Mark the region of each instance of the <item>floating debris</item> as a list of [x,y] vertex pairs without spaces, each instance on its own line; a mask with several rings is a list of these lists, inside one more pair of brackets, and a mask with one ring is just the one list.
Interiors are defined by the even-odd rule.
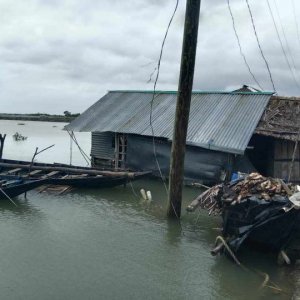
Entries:
[[295,185],[285,184],[281,179],[267,178],[258,173],[252,173],[246,177],[226,184],[217,185],[209,189],[200,195],[187,207],[187,211],[193,212],[198,206],[209,211],[209,213],[214,215],[222,213],[222,210],[228,206],[237,205],[243,200],[255,196],[258,200],[274,201],[279,197],[286,197],[290,196],[298,191],[299,187]]
[[16,141],[22,141],[27,140],[27,137],[26,137],[21,134],[17,132],[13,135],[13,139]]
[[[271,178],[265,177],[258,173],[252,173],[243,178],[227,183],[217,185],[209,189],[200,195],[187,207],[187,211],[193,211],[198,207],[207,210],[209,215],[221,215],[223,220],[223,225],[222,234],[232,251],[237,252],[241,245],[246,241],[255,243],[272,251],[282,251],[291,238],[296,226],[298,220],[300,220],[300,199],[299,186],[285,183],[280,179]],[[216,243],[216,247],[210,252],[214,255],[224,249],[220,243]]]

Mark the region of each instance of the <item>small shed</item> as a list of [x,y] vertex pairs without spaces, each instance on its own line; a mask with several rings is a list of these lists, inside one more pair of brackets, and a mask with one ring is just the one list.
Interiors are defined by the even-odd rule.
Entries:
[[250,148],[247,152],[257,169],[261,170],[266,175],[284,179],[284,180],[299,183],[300,181],[300,150],[298,144],[300,137],[300,98],[294,97],[290,97],[272,96],[266,108],[250,142]]
[[[152,91],[110,91],[65,128],[70,131],[83,131],[92,133],[91,157],[94,166],[117,169],[151,170],[158,176],[158,162],[164,176],[168,177],[171,146],[177,93],[172,91],[157,91],[154,96]],[[232,172],[237,170],[248,171],[253,171],[254,167],[244,154],[249,151],[248,146],[257,126],[264,114],[273,93],[256,91],[214,92],[193,91],[192,97],[186,148],[185,169],[185,180],[190,182],[215,183],[230,177]]]

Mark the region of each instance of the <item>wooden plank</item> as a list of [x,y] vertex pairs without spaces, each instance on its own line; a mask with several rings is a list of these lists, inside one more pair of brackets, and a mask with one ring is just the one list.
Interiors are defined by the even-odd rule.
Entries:
[[49,173],[44,175],[45,176],[40,177],[43,179],[49,178],[50,177],[54,177],[52,176],[56,175],[60,173],[60,171],[53,171]]
[[35,170],[33,171],[32,171],[27,175],[32,176],[38,174],[44,171],[40,170]]
[[15,168],[15,169],[7,171],[7,174],[13,174],[18,172],[22,170],[21,168]]
[[68,186],[66,187],[59,192],[58,195],[60,195],[64,193],[68,192],[73,189],[71,188],[73,187]]
[[51,186],[49,185],[43,185],[45,186],[41,186],[39,192],[40,193],[44,192],[46,190]]
[[63,185],[65,186],[48,185],[47,186],[43,186],[45,187],[39,191],[39,193],[44,192],[48,192],[57,193],[55,194],[60,195],[67,192],[68,191],[72,190],[72,188],[71,186]]

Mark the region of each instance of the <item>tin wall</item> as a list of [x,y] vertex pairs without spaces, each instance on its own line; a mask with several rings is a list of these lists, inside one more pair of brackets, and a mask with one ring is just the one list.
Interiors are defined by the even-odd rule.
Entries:
[[[199,147],[191,146],[187,146],[185,160],[185,173],[184,175],[185,181],[192,182],[212,183],[219,182],[222,174],[225,171],[230,171],[233,156],[231,154],[208,150]],[[127,158],[127,167],[137,170],[149,170],[153,171],[154,175],[159,176],[158,168],[155,159],[153,148],[153,143],[152,138],[135,135],[128,135]],[[169,175],[171,144],[167,139],[160,139],[156,138],[155,140],[156,154],[161,170],[164,176],[168,177]]]
[[93,132],[92,135],[91,152],[91,156],[98,158],[111,160],[115,158],[115,153],[114,142],[115,134],[111,132]]

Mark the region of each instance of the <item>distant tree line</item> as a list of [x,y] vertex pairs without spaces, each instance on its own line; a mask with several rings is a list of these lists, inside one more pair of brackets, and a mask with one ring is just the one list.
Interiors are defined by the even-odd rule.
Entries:
[[37,113],[23,114],[16,114],[0,113],[0,119],[9,120],[24,120],[31,121],[29,120],[36,121],[43,121],[64,122],[69,122],[71,121],[80,115],[80,113],[78,113],[72,114],[72,113],[68,111],[64,111],[63,114],[58,115],[58,114]]

